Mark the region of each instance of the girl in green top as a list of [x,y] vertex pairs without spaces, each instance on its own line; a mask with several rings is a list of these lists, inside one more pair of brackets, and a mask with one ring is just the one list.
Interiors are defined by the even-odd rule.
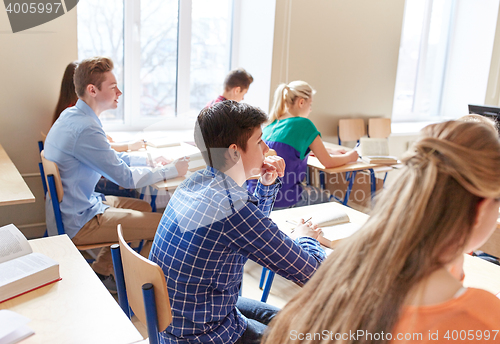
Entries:
[[314,187],[301,185],[306,173],[308,156],[311,150],[326,168],[337,167],[357,160],[358,156],[356,151],[330,151],[324,146],[319,132],[313,123],[307,118],[312,109],[313,95],[316,91],[304,81],[294,81],[288,84],[280,84],[275,92],[274,101],[270,116],[270,124],[263,131],[263,138],[267,145],[286,161],[286,169],[282,187],[276,199],[275,207],[281,207],[300,206],[325,202],[329,200],[328,194]]

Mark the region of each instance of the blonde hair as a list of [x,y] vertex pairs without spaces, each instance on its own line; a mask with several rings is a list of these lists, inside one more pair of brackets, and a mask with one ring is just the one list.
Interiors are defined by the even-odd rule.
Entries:
[[[345,241],[332,253],[298,295],[291,300],[272,322],[263,343],[291,343],[291,330],[300,333],[320,333],[324,330],[342,334],[361,330],[371,333],[390,333],[398,320],[407,294],[413,286],[461,254],[471,235],[476,215],[476,206],[482,198],[495,198],[500,196],[500,144],[496,132],[488,125],[471,122],[451,121],[428,126],[422,130],[421,136],[402,160],[405,164],[398,179],[381,196],[371,216],[362,229]],[[373,342],[365,337],[361,340],[326,340],[316,337],[299,343],[364,343]],[[387,343],[386,339],[376,343]]]
[[498,128],[496,122],[490,118],[476,114],[468,114],[457,119],[459,120],[457,121],[482,123],[490,126],[498,132]]
[[275,92],[274,97],[273,105],[270,112],[269,119],[269,123],[279,120],[286,110],[286,106],[290,107],[294,103],[297,98],[301,98],[308,99],[312,97],[316,92],[309,84],[304,81],[294,81],[287,84],[282,83],[278,86]]

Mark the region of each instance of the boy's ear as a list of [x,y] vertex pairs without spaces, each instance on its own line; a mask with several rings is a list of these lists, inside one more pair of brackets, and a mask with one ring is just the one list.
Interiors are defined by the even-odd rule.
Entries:
[[240,86],[238,86],[234,88],[233,91],[236,95],[237,94],[241,93],[241,91],[242,91]]
[[96,87],[96,86],[92,84],[88,84],[86,88],[86,91],[90,96],[95,97],[97,88]]
[[238,148],[236,144],[231,144],[228,148],[228,150],[230,158],[233,162],[237,162],[239,160],[240,154],[237,149]]

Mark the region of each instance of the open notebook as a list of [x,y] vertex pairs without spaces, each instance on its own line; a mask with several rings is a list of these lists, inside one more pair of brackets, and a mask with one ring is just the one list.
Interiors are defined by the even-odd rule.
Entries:
[[[321,212],[310,214],[311,219],[311,223],[316,224],[322,228],[322,235],[317,239],[321,244],[329,249],[335,247],[341,240],[350,236],[362,227],[361,225],[350,222],[348,215],[343,210],[331,207],[333,208],[327,212]],[[300,219],[289,221],[294,224],[300,223]]]
[[383,164],[397,164],[397,158],[389,155],[389,149],[388,140],[385,138],[366,138],[364,137],[360,139],[360,144],[358,152],[362,160],[368,163]]

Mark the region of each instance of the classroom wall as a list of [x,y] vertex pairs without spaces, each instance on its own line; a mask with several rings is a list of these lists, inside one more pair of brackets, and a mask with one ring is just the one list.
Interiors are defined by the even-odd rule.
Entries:
[[31,29],[13,34],[11,30],[6,11],[0,10],[0,116],[1,120],[0,131],[0,142],[22,175],[35,196],[37,202],[23,205],[0,206],[0,225],[12,223],[21,228],[26,235],[31,237],[41,234],[45,231],[45,217],[42,185],[38,169],[39,156],[37,143],[41,138],[40,130],[47,133],[50,127],[52,115],[58,98],[61,79],[66,65],[77,57],[76,9],[52,21]]
[[[491,59],[486,95],[484,103],[489,105],[496,106],[500,106],[500,41],[500,20],[497,19],[496,29],[495,33],[495,37]],[[497,15],[500,17],[500,7]]]
[[398,0],[375,1],[371,0],[330,0],[326,1],[296,0],[277,0],[271,86],[272,94],[280,82],[289,82],[295,80],[304,80],[311,84],[317,91],[314,99],[313,110],[310,117],[325,137],[335,136],[338,119],[347,118],[391,117],[401,32],[404,12],[404,1]]

